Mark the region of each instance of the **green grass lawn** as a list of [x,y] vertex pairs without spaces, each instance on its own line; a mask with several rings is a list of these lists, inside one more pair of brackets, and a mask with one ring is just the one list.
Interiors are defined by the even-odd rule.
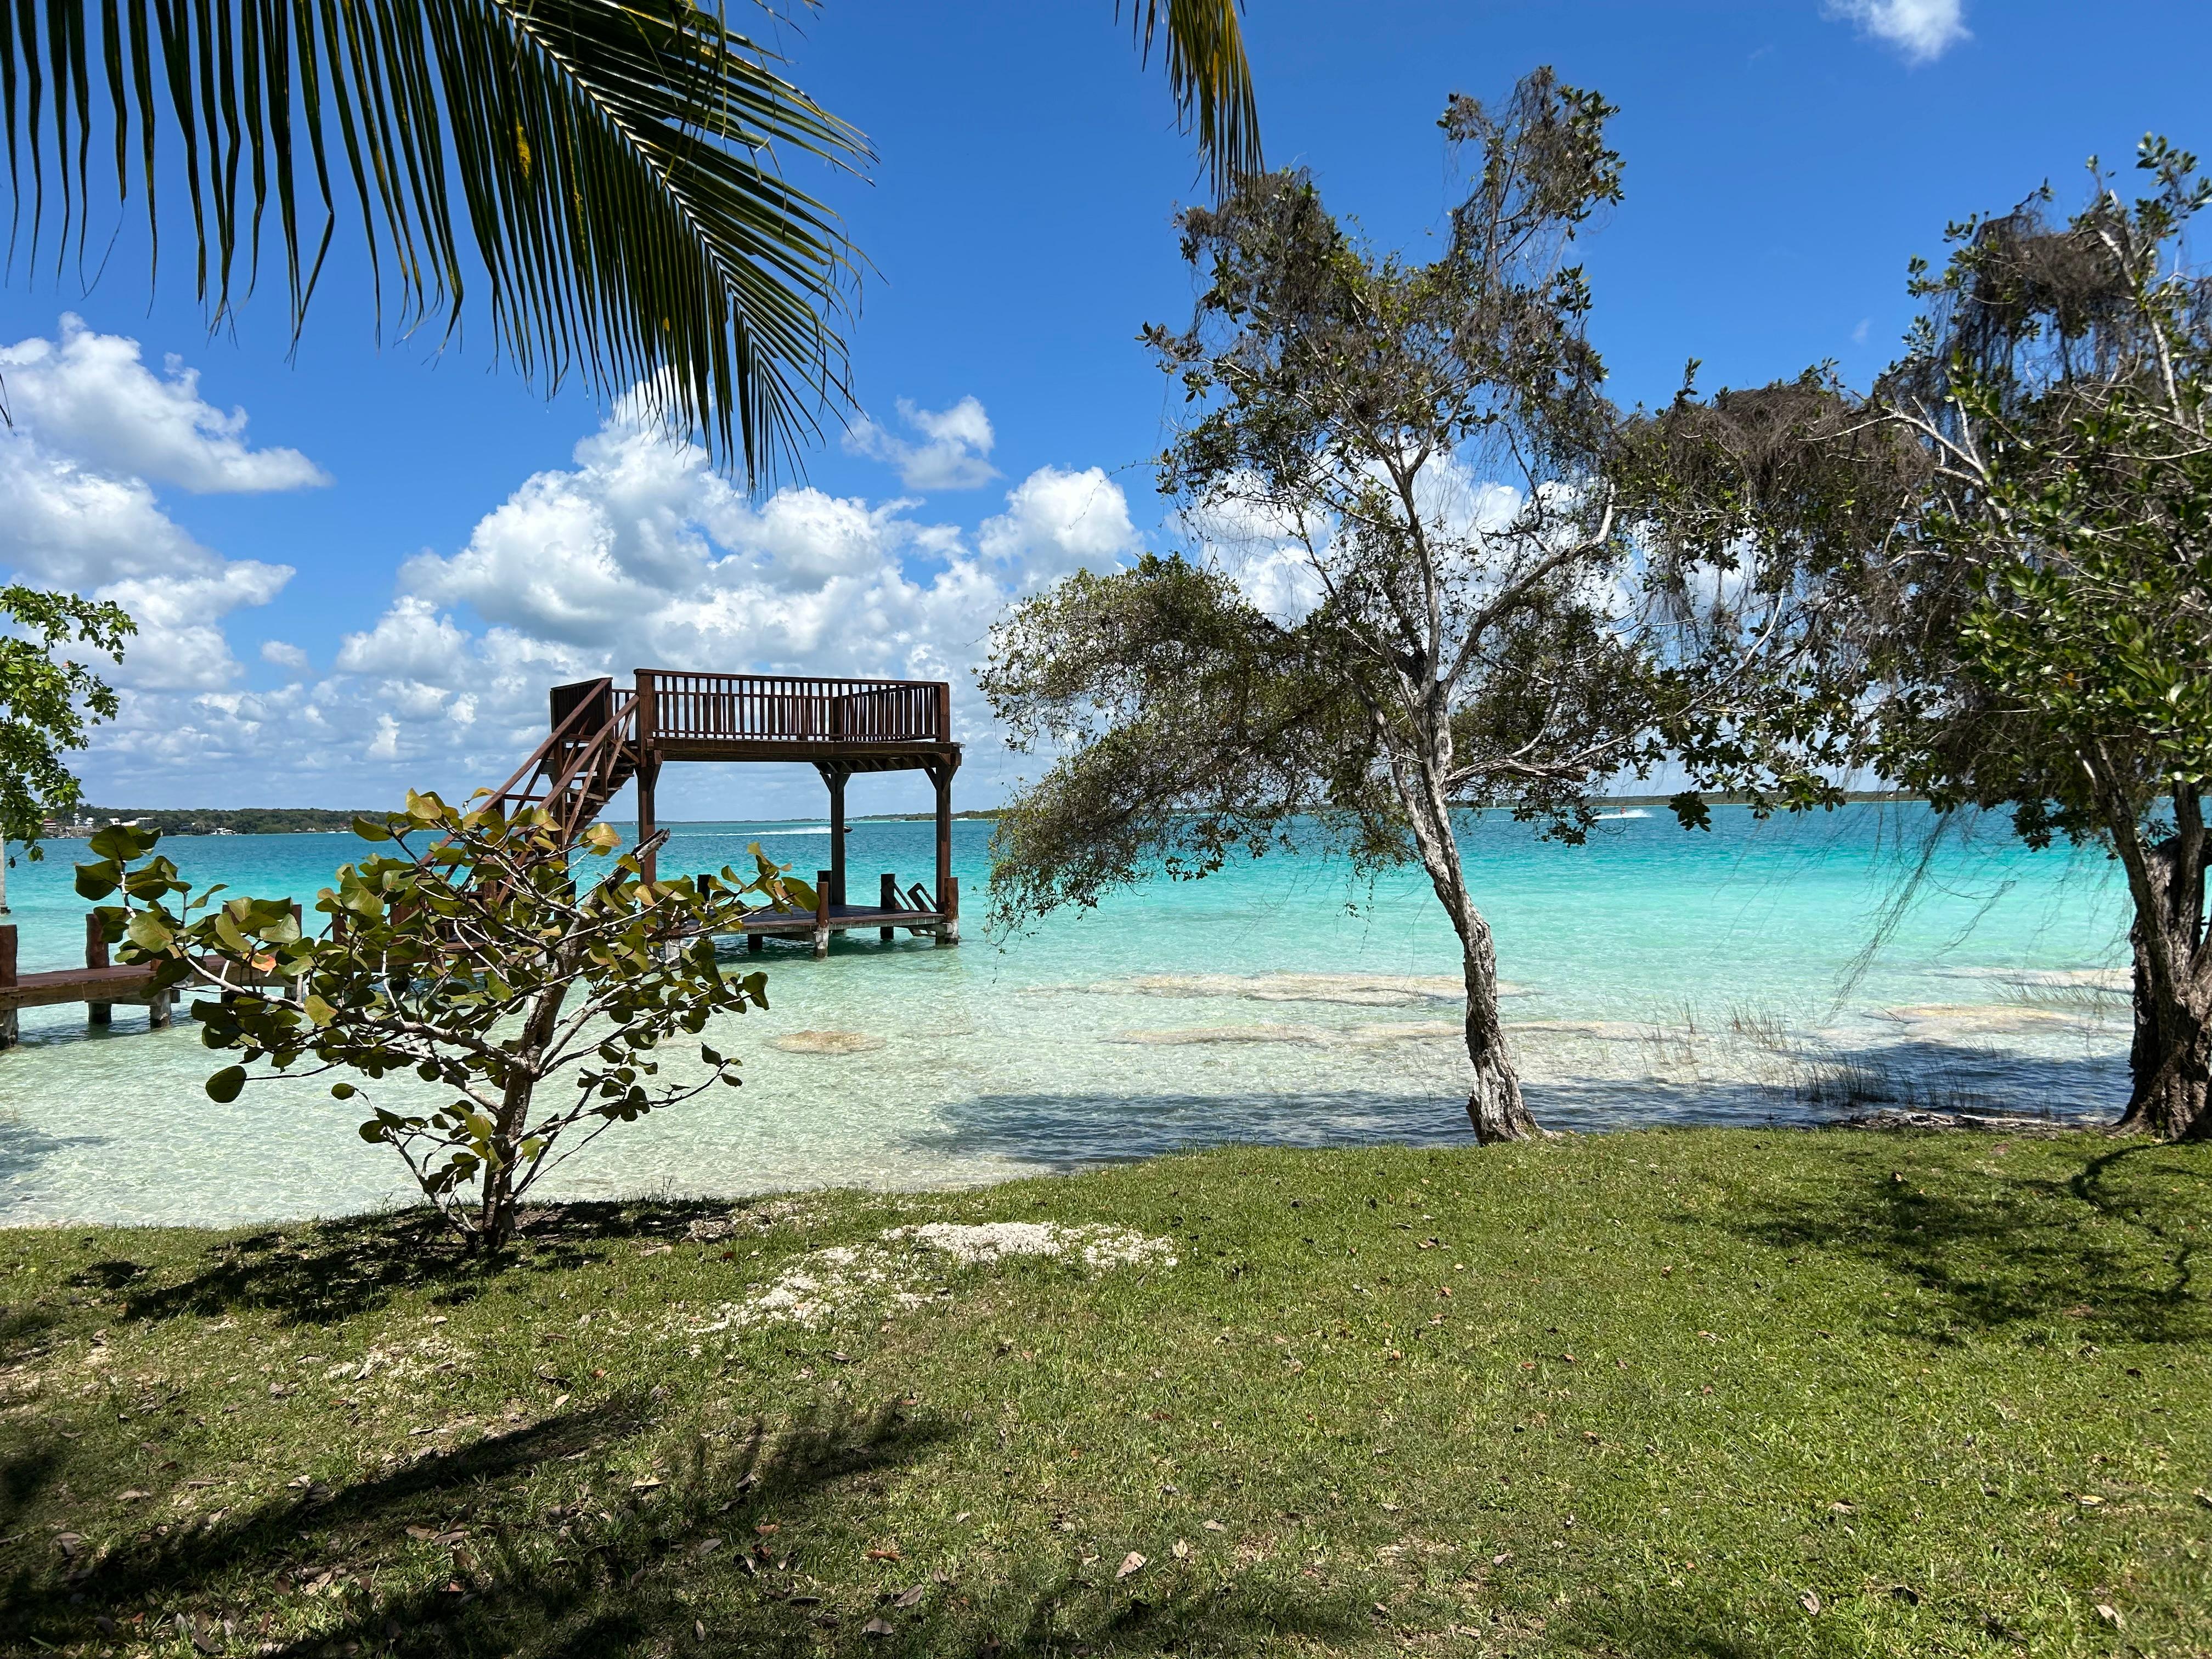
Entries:
[[[9,1652],[1018,1655],[1401,1652],[1668,1656],[2212,1653],[2212,1320],[2201,1262],[2212,1228],[2212,1147],[1838,1133],[1650,1132],[1484,1151],[1220,1152],[966,1193],[568,1209],[540,1215],[510,1261],[479,1270],[405,1217],[239,1233],[76,1229],[0,1232],[0,1643]],[[1125,1230],[1173,1246],[1126,1266],[1025,1255],[964,1266],[896,1228],[1015,1220]],[[817,1328],[748,1317],[796,1273],[848,1298]]]

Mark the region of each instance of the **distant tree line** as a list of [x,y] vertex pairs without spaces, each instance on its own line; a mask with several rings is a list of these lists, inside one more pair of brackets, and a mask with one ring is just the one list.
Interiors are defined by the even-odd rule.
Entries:
[[167,809],[88,807],[82,809],[82,821],[96,827],[113,822],[130,823],[171,836],[205,835],[225,830],[243,835],[350,831],[357,819],[380,820],[381,813],[308,808]]

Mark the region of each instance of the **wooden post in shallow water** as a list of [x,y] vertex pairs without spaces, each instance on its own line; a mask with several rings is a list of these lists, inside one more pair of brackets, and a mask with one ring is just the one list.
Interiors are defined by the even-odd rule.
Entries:
[[936,932],[936,943],[941,945],[957,945],[959,939],[959,886],[957,877],[945,877],[944,895],[940,902],[944,917]]
[[[18,978],[18,933],[15,923],[0,924],[0,988],[14,988]],[[0,1049],[14,1045],[19,1039],[18,1011],[12,1006],[0,1009]]]
[[[96,912],[88,912],[86,916],[85,964],[88,969],[104,969],[111,965],[109,949],[100,919]],[[90,1001],[88,1005],[88,1023],[94,1026],[108,1026],[112,1021],[112,1004]]]
[[952,854],[951,834],[951,781],[958,763],[957,754],[928,767],[928,775],[935,787],[936,868],[935,908],[946,919],[936,930],[937,941],[941,945],[957,943],[958,936],[957,920],[957,884],[951,873]]
[[818,960],[826,958],[829,947],[830,916],[832,871],[818,871],[816,889],[816,923],[813,937],[813,957]]
[[[899,908],[896,873],[885,872],[882,873],[880,879],[879,908],[882,911],[890,912]],[[896,927],[885,926],[879,928],[879,939],[884,942],[890,942],[896,938]]]

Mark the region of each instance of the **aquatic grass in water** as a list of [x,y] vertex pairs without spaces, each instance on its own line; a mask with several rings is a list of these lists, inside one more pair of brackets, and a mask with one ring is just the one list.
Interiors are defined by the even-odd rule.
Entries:
[[[565,1196],[755,1192],[831,1183],[927,1188],[1225,1142],[1460,1144],[1466,1137],[1454,940],[1422,878],[1407,873],[1364,888],[1320,860],[1271,857],[1196,884],[1160,883],[1004,942],[972,937],[957,950],[848,935],[821,964],[783,946],[732,960],[768,969],[770,1011],[731,1025],[718,1045],[743,1057],[745,1087],[605,1139],[561,1175]],[[1807,1060],[1850,1059],[1924,1095],[1972,1095],[2001,1109],[2109,1118],[2125,1093],[2126,1007],[2096,1020],[2057,1002],[2124,969],[2125,903],[2103,859],[2025,849],[1997,822],[1947,843],[1869,965],[1857,962],[1918,847],[1924,811],[1867,805],[1765,824],[1723,807],[1709,836],[1682,833],[1665,813],[1603,823],[1585,848],[1552,847],[1502,818],[1471,820],[1463,848],[1497,933],[1509,1030],[1536,1111],[1547,1127],[1588,1131],[1632,1124],[1799,1121],[1832,1115],[1836,1088],[1800,1091]],[[0,1055],[0,1217],[31,1220],[237,1221],[356,1210],[408,1198],[319,1082],[270,1084],[219,1107],[198,1086],[217,1064],[190,1024],[149,1036],[136,1010],[119,1010],[111,1035],[88,1036],[80,1008],[28,1012],[24,1047]],[[364,850],[344,836],[180,838],[164,843],[192,879],[312,901],[335,866]],[[46,863],[12,872],[26,968],[64,965],[82,951],[83,902],[70,891],[70,844],[55,843]],[[764,834],[811,875],[811,825],[678,825],[663,869],[719,868]],[[879,870],[915,878],[932,863],[930,824],[860,822],[848,840],[851,878],[866,891]],[[956,870],[980,915],[989,823],[956,823]]]

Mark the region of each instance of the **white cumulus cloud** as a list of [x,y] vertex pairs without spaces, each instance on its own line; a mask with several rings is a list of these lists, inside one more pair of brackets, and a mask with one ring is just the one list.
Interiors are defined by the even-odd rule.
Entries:
[[0,349],[0,373],[14,422],[39,433],[52,447],[95,470],[184,488],[195,493],[283,491],[329,483],[325,473],[295,448],[249,448],[243,410],[220,410],[199,398],[198,374],[171,356],[161,377],[146,368],[137,341],[92,331],[75,314],[64,314],[56,339],[34,337]]
[[137,341],[91,331],[74,316],[64,316],[56,338],[36,337],[0,349],[0,378],[5,384],[13,424],[0,435],[0,563],[15,579],[119,602],[139,626],[112,678],[134,693],[217,693],[242,674],[222,627],[232,612],[269,604],[295,573],[289,566],[226,558],[201,544],[164,512],[153,484],[161,481],[199,492],[255,493],[323,483],[325,476],[297,450],[250,448],[242,411],[222,412],[198,398],[197,375],[172,363],[165,378],[146,370]]
[[1867,33],[1897,48],[1911,63],[1933,62],[1954,45],[1971,38],[1965,23],[1963,0],[1828,0],[1827,14],[1854,23]]
[[[13,510],[0,519],[0,562],[30,578],[119,599],[142,627],[116,679],[125,696],[121,718],[100,729],[83,768],[96,797],[222,803],[283,799],[373,807],[413,785],[458,796],[503,781],[544,735],[550,686],[639,666],[942,680],[953,683],[956,735],[971,745],[963,794],[988,793],[1004,765],[971,676],[1006,605],[1075,568],[1106,568],[1142,549],[1122,489],[1100,469],[1041,468],[1015,485],[974,531],[922,516],[913,496],[874,501],[798,485],[751,500],[627,399],[559,465],[515,481],[453,549],[427,549],[399,562],[388,605],[325,636],[266,640],[257,650],[285,683],[251,688],[223,635],[227,618],[270,601],[293,571],[204,548],[163,512],[155,484],[255,489],[318,483],[322,475],[295,452],[250,447],[243,416],[201,404],[190,371],[145,372],[136,343],[65,323],[59,338],[8,349],[16,431],[0,435],[0,482]],[[993,436],[981,404],[969,398],[948,411],[902,410],[917,441],[896,452],[902,477],[914,488],[981,482]],[[665,816],[727,813],[736,788],[751,815],[818,810],[816,776],[678,768],[662,784]],[[167,412],[127,440],[117,433],[149,409]],[[15,364],[40,375],[34,398],[22,395]]]
[[902,398],[895,405],[902,424],[918,435],[918,441],[907,440],[864,417],[845,434],[843,444],[848,452],[880,460],[896,468],[903,487],[921,491],[979,488],[999,476],[987,461],[996,439],[983,404],[971,394],[945,410],[927,410]]
[[1127,499],[1121,489],[1099,467],[1069,471],[1048,465],[1037,470],[1006,495],[1007,511],[984,521],[977,536],[982,553],[1006,571],[1013,585],[1024,591],[1041,587],[1079,568],[1106,569],[1141,550],[1142,543],[1129,517]]

